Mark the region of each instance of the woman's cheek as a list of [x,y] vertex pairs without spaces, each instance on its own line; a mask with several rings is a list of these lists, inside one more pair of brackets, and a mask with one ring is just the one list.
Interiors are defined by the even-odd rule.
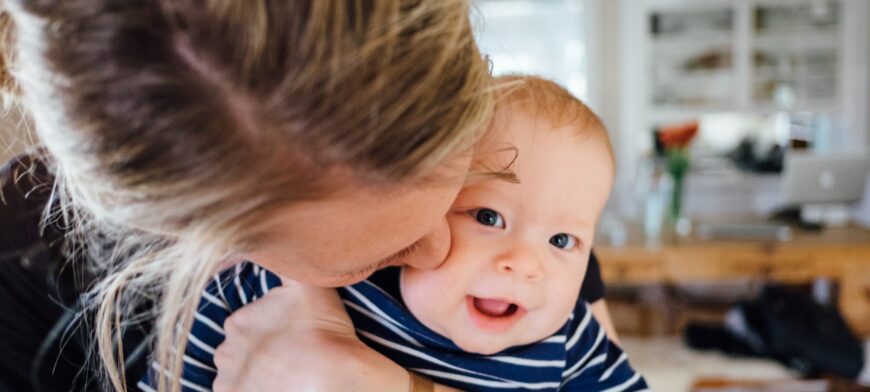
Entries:
[[418,249],[399,261],[397,264],[406,264],[421,269],[433,269],[440,268],[449,256],[450,250],[452,246],[452,238],[450,229],[446,219],[442,219],[442,222],[418,244]]

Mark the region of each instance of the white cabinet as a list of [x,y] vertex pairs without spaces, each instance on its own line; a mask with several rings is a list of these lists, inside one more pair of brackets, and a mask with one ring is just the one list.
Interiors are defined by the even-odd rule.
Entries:
[[652,148],[652,131],[657,125],[693,119],[706,114],[728,112],[751,112],[766,113],[778,111],[823,113],[841,119],[848,134],[845,142],[867,151],[868,76],[868,49],[870,45],[870,0],[631,0],[621,2],[621,25],[620,158],[622,170],[633,171],[637,159]]

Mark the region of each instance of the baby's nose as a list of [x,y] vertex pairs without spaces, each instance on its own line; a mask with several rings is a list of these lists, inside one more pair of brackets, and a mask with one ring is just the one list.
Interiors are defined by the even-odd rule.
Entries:
[[543,277],[543,272],[539,261],[533,257],[522,256],[503,259],[497,262],[496,268],[499,273],[513,275],[518,278],[526,280],[535,283],[542,281]]

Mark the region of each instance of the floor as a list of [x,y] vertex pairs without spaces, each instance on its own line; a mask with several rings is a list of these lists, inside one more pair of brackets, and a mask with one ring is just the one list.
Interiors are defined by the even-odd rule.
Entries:
[[622,344],[634,368],[644,375],[653,390],[664,392],[676,392],[689,391],[695,380],[700,377],[715,377],[748,380],[782,380],[794,377],[787,369],[772,361],[728,357],[718,353],[693,351],[684,345],[680,337],[639,338],[622,337]]
[[[703,377],[709,377],[748,380],[783,380],[795,377],[786,368],[773,361],[730,357],[718,353],[694,351],[686,347],[679,336],[665,337],[643,338],[624,336],[621,341],[633,367],[643,374],[653,390],[663,392],[688,392],[696,379]],[[858,381],[866,386],[870,386],[870,338],[864,343],[865,367]]]

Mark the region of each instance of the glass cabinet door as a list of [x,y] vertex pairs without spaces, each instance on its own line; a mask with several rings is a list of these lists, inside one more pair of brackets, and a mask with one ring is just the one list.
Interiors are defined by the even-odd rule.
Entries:
[[651,44],[649,50],[652,83],[651,98],[653,105],[658,106],[689,108],[705,108],[726,107],[734,104],[734,86],[735,82],[733,52],[734,38],[734,10],[726,3],[718,7],[696,8],[691,7],[671,10],[657,10],[649,14],[649,23]]

